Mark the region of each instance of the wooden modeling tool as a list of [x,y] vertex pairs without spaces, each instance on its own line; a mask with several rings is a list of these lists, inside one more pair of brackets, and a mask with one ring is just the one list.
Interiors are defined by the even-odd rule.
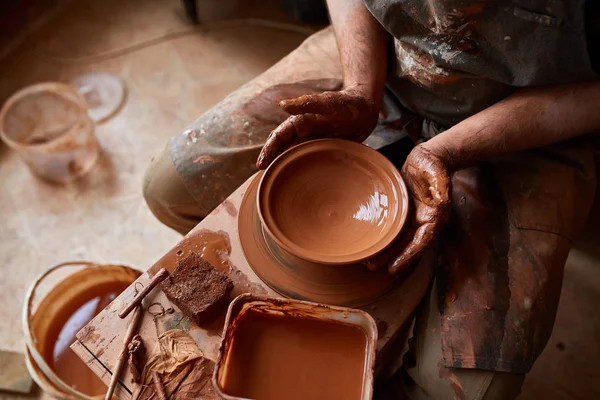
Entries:
[[119,377],[128,358],[128,345],[133,337],[136,333],[139,322],[143,313],[143,309],[141,305],[136,307],[136,308],[132,319],[128,327],[122,347],[116,362],[105,398],[105,400],[111,400],[114,392],[119,381]]
[[133,301],[120,311],[119,316],[122,320],[135,308],[140,305],[143,299],[161,282],[168,276],[169,276],[169,272],[165,268],[161,268],[152,278],[149,284],[142,289],[138,294],[136,294]]

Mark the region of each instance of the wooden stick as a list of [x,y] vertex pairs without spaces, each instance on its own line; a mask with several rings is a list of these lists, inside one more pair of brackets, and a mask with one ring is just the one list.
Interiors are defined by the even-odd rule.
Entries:
[[114,368],[112,372],[112,376],[110,382],[105,398],[105,400],[111,400],[119,380],[120,375],[128,357],[128,345],[135,334],[140,320],[143,313],[143,308],[139,305],[135,310],[134,314],[129,325],[124,339],[122,348],[119,355]]
[[126,318],[133,309],[140,305],[142,300],[161,282],[170,274],[165,268],[161,268],[152,278],[148,285],[143,288],[134,298],[131,303],[124,308],[120,311],[119,316],[122,319]]
[[152,371],[152,376],[155,388],[155,391],[157,396],[159,400],[167,400],[167,398],[166,393],[160,376],[157,371]]

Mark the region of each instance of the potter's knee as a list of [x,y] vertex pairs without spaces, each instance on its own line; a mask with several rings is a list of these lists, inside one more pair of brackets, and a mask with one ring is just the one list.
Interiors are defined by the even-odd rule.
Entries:
[[152,159],[150,164],[145,172],[143,183],[143,196],[149,207],[152,211],[167,206],[171,197],[169,187],[174,179],[173,178],[177,179],[175,169],[172,165],[170,158],[166,149]]
[[182,178],[175,168],[166,148],[157,156],[152,160],[145,173],[143,184],[143,196],[149,208],[159,221],[183,234],[185,234],[201,221],[202,217],[199,207],[185,186]]

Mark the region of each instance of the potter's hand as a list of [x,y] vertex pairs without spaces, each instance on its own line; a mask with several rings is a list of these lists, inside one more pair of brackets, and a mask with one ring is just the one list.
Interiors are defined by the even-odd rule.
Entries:
[[314,95],[305,95],[294,99],[281,101],[278,106],[291,115],[270,134],[257,160],[257,167],[264,170],[279,154],[292,145],[308,140],[320,138],[340,138],[362,142],[368,137],[376,125],[378,117],[378,108],[374,102],[358,88],[347,88],[337,92],[326,92]]
[[412,262],[420,257],[423,252],[433,241],[436,235],[440,231],[447,219],[450,206],[450,181],[446,164],[443,160],[427,148],[427,144],[423,144],[414,148],[407,158],[401,172],[407,186],[411,203],[411,208],[407,224],[399,238],[387,249],[382,253],[365,262],[370,269],[375,270],[387,264],[389,273],[394,274],[407,268]]

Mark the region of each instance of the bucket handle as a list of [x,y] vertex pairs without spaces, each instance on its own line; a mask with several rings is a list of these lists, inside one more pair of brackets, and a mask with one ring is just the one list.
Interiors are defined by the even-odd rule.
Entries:
[[35,362],[37,366],[50,381],[58,388],[68,395],[68,399],[76,399],[95,400],[102,399],[102,396],[90,397],[78,391],[67,385],[61,380],[56,375],[48,365],[37,349],[37,340],[31,329],[32,308],[35,292],[40,283],[49,275],[53,272],[61,268],[71,266],[97,267],[101,265],[99,264],[87,261],[70,261],[56,265],[48,269],[37,277],[33,282],[29,288],[26,295],[23,307],[22,318],[22,322],[25,338],[27,348]]

